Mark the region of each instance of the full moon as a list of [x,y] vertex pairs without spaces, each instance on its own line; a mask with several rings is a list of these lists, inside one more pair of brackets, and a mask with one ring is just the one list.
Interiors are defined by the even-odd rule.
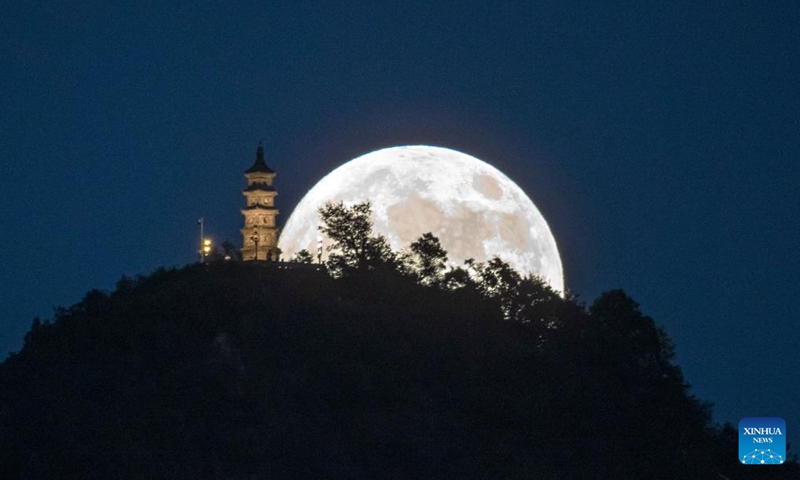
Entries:
[[[429,146],[400,146],[375,151],[349,161],[325,176],[302,199],[287,222],[280,236],[279,247],[284,258],[290,258],[303,248],[315,254],[320,238],[318,209],[328,202],[342,201],[347,205],[371,201],[375,233],[385,236],[393,250],[397,251],[415,241],[424,233],[431,232],[438,237],[451,262],[457,266],[471,258],[482,263],[496,255],[520,273],[540,276],[555,290],[564,292],[563,271],[555,240],[544,218],[526,194],[510,179],[494,167],[474,157],[451,149]],[[329,245],[328,238],[323,238],[323,245]]]

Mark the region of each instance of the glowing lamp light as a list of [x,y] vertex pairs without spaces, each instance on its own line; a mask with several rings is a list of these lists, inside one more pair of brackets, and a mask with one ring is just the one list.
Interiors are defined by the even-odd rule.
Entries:
[[205,238],[203,241],[203,252],[205,256],[208,256],[212,249],[212,240],[209,238]]

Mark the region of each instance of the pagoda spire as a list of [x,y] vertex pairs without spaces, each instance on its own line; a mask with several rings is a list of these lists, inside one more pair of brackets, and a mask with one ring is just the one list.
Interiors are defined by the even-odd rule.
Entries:
[[263,147],[260,142],[256,152],[256,158],[255,162],[252,167],[245,172],[245,174],[256,172],[276,173],[268,167],[264,159],[264,151]]

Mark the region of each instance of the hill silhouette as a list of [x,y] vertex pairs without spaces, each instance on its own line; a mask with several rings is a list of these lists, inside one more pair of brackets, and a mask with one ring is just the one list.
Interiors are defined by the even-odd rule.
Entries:
[[710,425],[710,407],[689,394],[668,337],[621,289],[604,293],[587,309],[568,296],[560,296],[538,277],[523,277],[498,258],[447,269],[447,252],[430,232],[400,252],[392,252],[385,238],[373,234],[369,202],[355,205],[329,204],[321,209],[322,231],[333,241],[325,268],[310,265],[313,255],[301,251],[296,263],[215,261],[120,281],[112,294],[91,290],[80,303],[57,311],[52,322],[34,321],[21,350],[0,366],[0,470],[6,478],[163,478],[167,479],[368,478],[395,479],[415,478],[648,478],[798,478],[798,464],[792,461],[779,467],[744,467],[738,461],[736,429]]
[[114,293],[90,291],[80,303],[57,312],[52,322],[34,321],[22,350],[0,365],[0,462],[5,478],[720,478],[788,478],[799,471],[794,463],[772,468],[744,467],[736,463],[736,430],[710,426],[708,406],[689,395],[664,335],[621,290],[604,294],[587,310],[568,299],[550,300],[546,308],[562,327],[545,329],[506,319],[497,302],[470,289],[449,290],[424,286],[392,270],[377,270],[336,279],[314,269],[285,269],[279,264],[224,262],[154,272],[148,276],[120,280]]

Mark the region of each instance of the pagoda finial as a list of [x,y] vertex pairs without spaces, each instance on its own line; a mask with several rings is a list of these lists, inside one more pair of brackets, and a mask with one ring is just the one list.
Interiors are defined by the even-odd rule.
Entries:
[[259,172],[274,173],[266,164],[264,158],[264,149],[261,140],[257,149],[256,156],[256,160],[253,166],[245,172],[246,174],[255,172]]

